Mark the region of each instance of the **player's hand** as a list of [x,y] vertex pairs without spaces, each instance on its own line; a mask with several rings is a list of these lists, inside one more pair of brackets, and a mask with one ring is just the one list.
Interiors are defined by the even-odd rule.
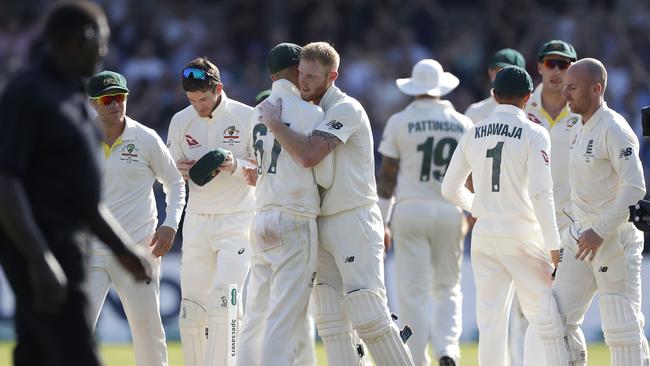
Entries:
[[249,160],[255,166],[245,166],[243,167],[244,175],[246,182],[249,186],[255,187],[258,176],[257,168],[257,162],[253,160]]
[[560,250],[551,250],[551,257],[554,269],[557,269],[559,264],[560,256]]
[[173,244],[174,239],[176,232],[173,228],[163,225],[158,228],[153,237],[149,245],[150,247],[153,246],[152,254],[156,257],[161,257],[165,255],[171,248]]
[[35,312],[51,314],[56,313],[63,305],[66,301],[67,295],[67,278],[59,263],[52,253],[48,251],[43,256],[42,261],[30,263],[28,268],[29,278],[33,300],[33,307]]
[[126,270],[131,274],[136,281],[144,281],[148,284],[151,282],[152,270],[151,266],[144,253],[138,252],[126,247],[115,256],[125,270]]
[[275,104],[271,103],[269,99],[267,99],[257,107],[259,114],[258,120],[266,125],[270,127],[275,123],[281,123],[280,117],[282,109],[282,99],[277,98]]
[[218,171],[225,171],[230,173],[232,175],[237,168],[238,164],[236,158],[235,160],[231,151],[228,151],[226,156],[223,162],[220,166]]
[[590,261],[594,259],[596,252],[603,242],[605,238],[601,238],[593,229],[590,229],[584,232],[583,232],[579,239],[578,244],[578,250],[575,256],[575,258],[582,261],[589,257]]
[[183,177],[186,181],[189,180],[189,169],[194,165],[196,161],[194,160],[187,159],[183,158],[185,159],[179,159],[176,163],[176,165]]
[[389,227],[387,225],[385,228],[384,242],[385,252],[387,252],[391,249],[392,245],[392,233]]

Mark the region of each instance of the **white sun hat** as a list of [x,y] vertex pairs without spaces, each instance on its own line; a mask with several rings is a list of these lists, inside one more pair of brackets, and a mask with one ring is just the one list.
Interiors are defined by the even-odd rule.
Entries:
[[396,80],[397,87],[405,94],[413,96],[421,95],[442,96],[450,92],[459,85],[459,78],[448,72],[444,72],[440,63],[432,59],[424,59],[414,65],[411,78],[401,78]]

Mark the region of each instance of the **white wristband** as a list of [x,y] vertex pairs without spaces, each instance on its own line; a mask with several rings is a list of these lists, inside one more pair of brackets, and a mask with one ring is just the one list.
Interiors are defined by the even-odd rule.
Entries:
[[390,199],[386,198],[379,197],[378,201],[377,203],[381,213],[382,219],[384,223],[384,225],[387,225],[390,219],[392,208],[394,201],[392,197]]
[[243,179],[244,177],[244,167],[252,168],[256,167],[253,164],[243,159],[241,159],[235,158],[237,166],[234,172],[233,173],[234,176],[237,176]]

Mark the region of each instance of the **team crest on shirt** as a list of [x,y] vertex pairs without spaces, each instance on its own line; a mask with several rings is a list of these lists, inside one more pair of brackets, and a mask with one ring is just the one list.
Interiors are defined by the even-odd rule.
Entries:
[[585,162],[589,163],[594,156],[593,151],[594,140],[592,139],[591,138],[588,142],[585,152],[583,155],[585,158]]
[[190,135],[188,134],[187,133],[184,137],[190,149],[197,147],[200,147],[201,145],[197,140]]
[[120,153],[121,153],[120,160],[130,164],[139,162],[139,154],[138,156],[139,149],[134,143],[130,143],[123,146],[122,147]]
[[566,126],[569,128],[573,127],[578,121],[580,119],[577,117],[572,117],[568,119],[566,123]]
[[222,142],[230,145],[237,144],[241,142],[240,137],[240,130],[237,129],[235,125],[230,125],[223,131],[222,136],[223,140]]

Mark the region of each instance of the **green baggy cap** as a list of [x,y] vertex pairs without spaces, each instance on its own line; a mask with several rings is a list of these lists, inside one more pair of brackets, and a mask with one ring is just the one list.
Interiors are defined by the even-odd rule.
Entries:
[[298,65],[300,61],[300,55],[302,50],[301,46],[291,43],[282,43],[272,48],[267,57],[266,62],[266,67],[269,73],[273,74],[294,65]]
[[501,68],[509,66],[518,66],[525,69],[525,60],[522,54],[518,51],[514,49],[510,48],[505,48],[507,49],[502,49],[496,52],[493,56],[488,67],[492,69],[499,67]]
[[118,92],[128,93],[127,82],[124,76],[116,72],[105,70],[91,77],[88,82],[88,92],[90,97],[94,98],[113,93],[120,93]]
[[533,89],[533,84],[532,79],[525,69],[517,66],[507,66],[499,71],[496,75],[493,85],[495,92],[501,95],[522,95],[531,92]]
[[192,181],[199,186],[203,186],[209,182],[218,174],[220,170],[219,168],[226,158],[228,151],[220,148],[210,151],[201,157],[189,170],[189,176]]
[[559,40],[552,40],[545,43],[539,48],[538,53],[538,61],[541,61],[545,56],[550,55],[556,55],[568,58],[574,63],[577,59],[577,54],[573,46],[565,41]]

